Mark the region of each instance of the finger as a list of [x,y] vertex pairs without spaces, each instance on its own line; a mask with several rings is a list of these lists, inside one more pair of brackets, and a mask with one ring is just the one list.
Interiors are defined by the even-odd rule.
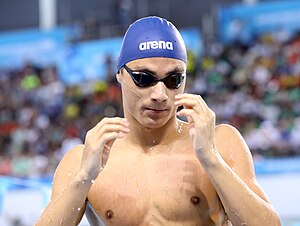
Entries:
[[177,102],[181,100],[190,99],[196,100],[199,104],[203,110],[207,111],[211,110],[203,99],[200,95],[188,94],[179,94],[175,96],[175,100],[177,100],[174,102]]
[[[95,143],[100,143],[102,144],[104,149],[106,148],[107,150],[108,148],[110,149],[112,144],[108,143],[110,141],[115,139],[124,137],[130,131],[125,131],[125,132],[121,130],[109,130],[105,131],[101,131],[93,136],[93,137],[89,140]],[[112,136],[114,137],[111,137]]]
[[197,95],[199,99],[199,100],[202,105],[203,106],[207,109],[211,110],[208,106],[207,104],[204,100],[200,95]]
[[195,123],[199,118],[199,116],[194,110],[190,109],[183,109],[176,113],[177,116],[185,116],[189,121],[189,123]]
[[186,116],[187,119],[190,125],[194,125],[194,123],[191,117],[190,116]]
[[98,135],[101,136],[106,133],[111,132],[122,132],[126,133],[130,132],[130,129],[127,127],[123,125],[117,124],[118,125],[114,124],[106,124],[104,125],[100,128],[99,129],[97,132]]
[[112,146],[115,141],[115,139],[111,140],[107,141],[107,142],[104,146],[104,147],[102,155],[102,165],[101,165],[102,167],[105,166],[110,154],[110,150]]
[[187,109],[191,108],[195,110],[198,114],[204,114],[202,113],[207,111],[201,106],[201,105],[200,101],[197,99],[180,99],[182,100],[175,101],[175,105],[178,106],[184,106],[184,108],[189,108]]
[[184,94],[177,94],[175,97],[176,100],[183,99],[183,98],[196,99],[199,95],[192,94],[186,93],[182,93]]
[[204,103],[204,106],[208,107],[206,103],[200,95],[198,95],[185,93],[183,94],[178,94],[175,96],[175,100],[177,101],[183,99],[194,99],[199,100],[203,105]]
[[110,133],[106,133],[101,137],[104,145],[108,143],[106,142],[113,141],[114,141],[119,138],[123,138],[126,134],[122,132],[108,132]]
[[111,140],[107,142],[104,147],[106,148],[104,149],[110,150],[115,140]]
[[122,125],[128,127],[129,125],[128,120],[125,118],[121,118],[119,117],[107,118],[108,117],[104,118],[94,127],[97,131],[98,130],[104,125],[109,124],[115,124]]
[[90,133],[95,134],[101,135],[105,132],[118,131],[129,132],[129,124],[127,120],[128,119],[118,118],[104,118],[93,128],[90,131]]

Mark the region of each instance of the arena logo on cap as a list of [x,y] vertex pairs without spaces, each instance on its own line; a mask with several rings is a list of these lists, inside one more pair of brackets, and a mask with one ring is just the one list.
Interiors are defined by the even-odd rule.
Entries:
[[173,43],[169,41],[150,41],[146,42],[141,42],[139,45],[139,49],[142,51],[152,49],[162,49],[173,50]]

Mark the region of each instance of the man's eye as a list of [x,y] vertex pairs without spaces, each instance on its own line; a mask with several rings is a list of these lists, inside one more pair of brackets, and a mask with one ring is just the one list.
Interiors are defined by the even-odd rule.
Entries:
[[148,75],[148,73],[144,72],[136,71],[132,73],[140,76]]
[[172,76],[179,77],[184,74],[182,73],[177,72],[177,73],[172,74]]

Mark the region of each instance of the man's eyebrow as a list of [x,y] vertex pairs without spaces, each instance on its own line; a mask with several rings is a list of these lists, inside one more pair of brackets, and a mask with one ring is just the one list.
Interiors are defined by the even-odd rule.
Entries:
[[185,71],[186,70],[182,67],[177,66],[170,71],[166,73],[166,75],[177,74],[178,73],[183,74]]

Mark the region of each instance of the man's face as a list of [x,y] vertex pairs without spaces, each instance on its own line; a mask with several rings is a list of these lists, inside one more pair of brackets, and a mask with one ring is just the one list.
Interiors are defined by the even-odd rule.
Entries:
[[158,128],[166,124],[170,118],[175,117],[176,107],[174,106],[175,96],[180,93],[183,93],[186,77],[185,75],[186,71],[186,64],[179,60],[168,58],[155,58],[150,58],[135,60],[125,65],[133,71],[144,72],[149,72],[158,79],[162,79],[172,74],[180,73],[184,74],[184,79],[179,88],[175,89],[168,88],[162,81],[148,87],[138,87],[134,82],[126,70],[122,67],[120,74],[118,75],[118,79],[121,84],[123,101],[124,113],[128,119],[134,119],[147,128]]

